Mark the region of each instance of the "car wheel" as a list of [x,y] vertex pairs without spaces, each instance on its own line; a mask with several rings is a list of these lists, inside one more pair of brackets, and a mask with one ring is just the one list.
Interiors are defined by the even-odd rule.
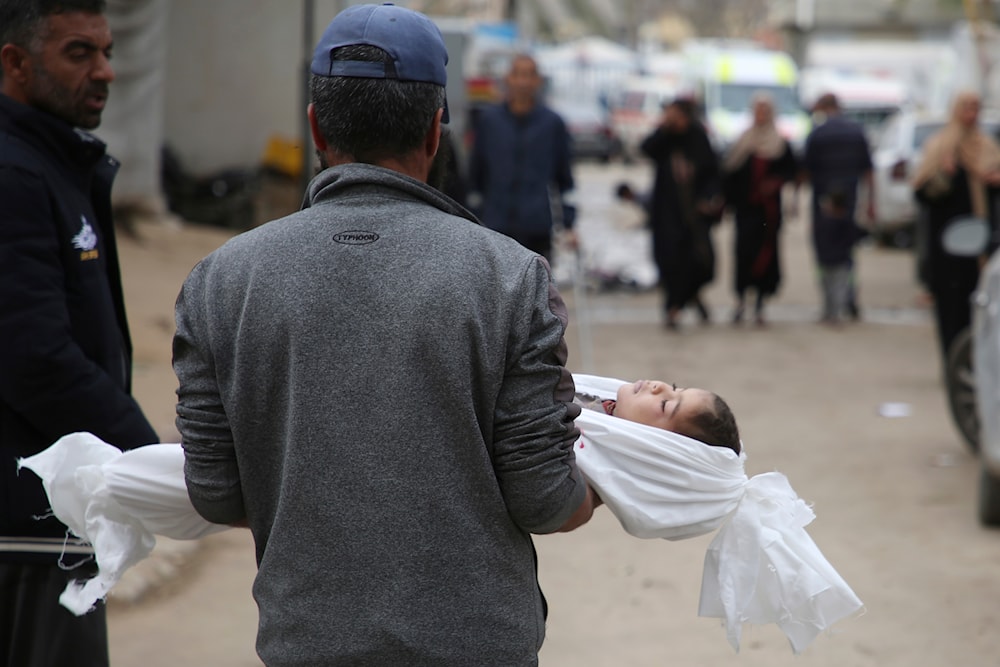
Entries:
[[972,365],[973,361],[972,347],[973,343],[971,329],[966,328],[956,336],[950,345],[946,361],[945,378],[948,402],[952,418],[966,443],[972,452],[977,452],[979,448],[979,418],[976,405],[976,388]]
[[981,474],[979,492],[979,520],[985,526],[1000,527],[1000,477],[994,476],[983,464]]

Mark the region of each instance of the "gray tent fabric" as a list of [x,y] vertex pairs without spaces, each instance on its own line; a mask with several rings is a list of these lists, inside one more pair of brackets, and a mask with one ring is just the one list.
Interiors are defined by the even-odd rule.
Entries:
[[114,56],[112,62],[116,75],[101,126],[96,133],[107,143],[111,154],[121,161],[122,165],[112,193],[115,206],[137,206],[150,211],[166,211],[160,181],[160,153],[164,138],[165,76],[169,3],[165,0],[108,0],[106,14],[114,41]]

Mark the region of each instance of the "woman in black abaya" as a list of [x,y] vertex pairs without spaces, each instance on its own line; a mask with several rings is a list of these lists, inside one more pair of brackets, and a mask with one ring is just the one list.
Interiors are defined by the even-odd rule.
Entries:
[[928,287],[933,296],[939,343],[943,354],[947,355],[952,342],[958,334],[971,323],[970,296],[977,286],[981,258],[952,256],[942,246],[942,232],[953,221],[969,215],[989,221],[992,217],[991,203],[1000,188],[1000,146],[995,139],[979,127],[980,98],[976,93],[968,92],[957,95],[955,100],[950,121],[942,130],[928,139],[922,161],[913,182],[916,197],[924,208],[928,227],[927,272]]
[[656,172],[650,215],[654,255],[665,296],[666,325],[673,330],[677,328],[682,310],[689,305],[695,306],[703,323],[709,321],[709,313],[699,294],[700,290],[714,279],[715,256],[711,238],[711,225],[717,221],[721,208],[718,177],[718,161],[703,127],[695,117],[693,105],[685,100],[676,100],[665,108],[660,125],[641,145],[641,151],[655,162]]

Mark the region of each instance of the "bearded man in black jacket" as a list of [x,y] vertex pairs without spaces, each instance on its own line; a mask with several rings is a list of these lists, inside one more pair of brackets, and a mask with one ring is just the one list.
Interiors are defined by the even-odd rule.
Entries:
[[40,451],[67,433],[86,431],[126,449],[158,441],[157,435],[130,394],[131,355],[111,213],[110,190],[119,163],[105,153],[105,145],[85,131],[98,127],[114,74],[110,62],[112,40],[101,0],[0,0],[0,447],[0,663],[22,667],[105,666],[109,663],[105,612],[103,606],[80,618],[59,606],[58,598],[70,578],[86,576],[93,549],[73,538],[52,514],[40,480],[28,470],[17,471],[17,459]]

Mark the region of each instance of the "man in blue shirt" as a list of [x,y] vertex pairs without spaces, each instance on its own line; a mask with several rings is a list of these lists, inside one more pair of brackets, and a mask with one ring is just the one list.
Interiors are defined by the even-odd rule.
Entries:
[[[481,111],[474,128],[474,142],[469,162],[470,203],[486,226],[513,238],[526,247],[550,260],[555,225],[553,208],[561,219],[557,221],[568,233],[569,245],[575,245],[574,226],[576,211],[570,199],[574,184],[571,168],[571,139],[564,122],[556,113],[542,104],[538,98],[542,80],[534,58],[521,54],[513,59],[506,81],[506,101]],[[552,196],[560,200],[553,206]]]
[[[815,112],[825,117],[825,121],[811,132],[806,141],[804,164],[812,189],[812,216],[815,242],[816,223],[822,215],[822,205],[832,194],[842,201],[846,215],[856,227],[856,215],[857,193],[859,185],[863,180],[867,191],[867,214],[870,220],[874,217],[874,183],[870,150],[862,126],[842,116],[839,101],[835,95],[829,93],[820,97],[814,108]],[[857,320],[860,316],[856,295],[856,278],[852,274],[848,310],[853,319]],[[853,270],[853,257],[849,263]],[[817,248],[818,257],[823,251]],[[858,227],[859,237],[863,234]]]

